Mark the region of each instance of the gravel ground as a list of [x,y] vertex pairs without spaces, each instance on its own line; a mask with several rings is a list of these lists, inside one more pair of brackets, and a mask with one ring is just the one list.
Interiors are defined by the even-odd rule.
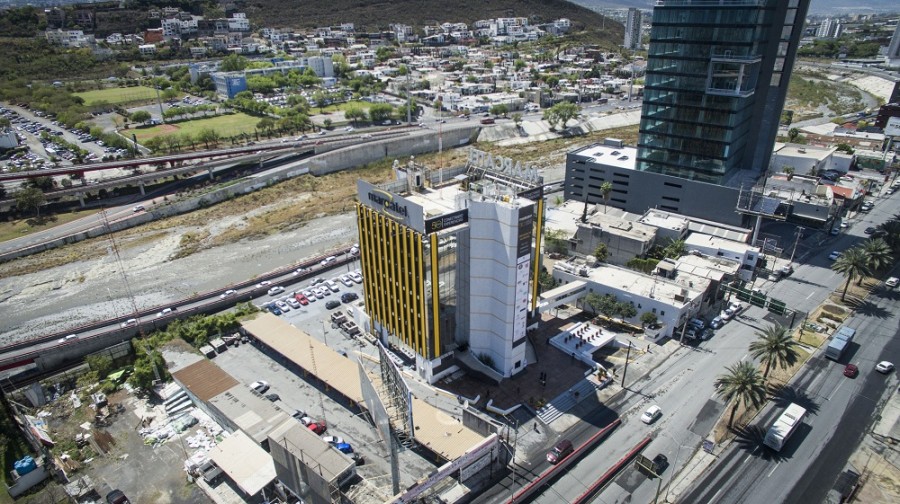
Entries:
[[[199,252],[178,260],[168,260],[178,247],[182,234],[197,229],[173,228],[154,240],[135,246],[117,246],[120,254],[118,260],[108,241],[106,254],[97,259],[91,259],[27,275],[0,279],[0,344],[70,329],[90,322],[127,314],[134,310],[128,292],[132,291],[137,309],[143,309],[168,303],[197,293],[220,289],[231,283],[245,280],[332,248],[357,241],[354,213],[312,219],[308,224],[293,231],[273,235],[260,240],[244,241]],[[224,228],[221,221],[209,223],[206,229],[212,233]]]

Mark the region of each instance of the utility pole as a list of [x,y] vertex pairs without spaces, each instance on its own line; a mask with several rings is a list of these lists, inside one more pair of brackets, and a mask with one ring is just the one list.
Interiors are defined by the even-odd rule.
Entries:
[[630,340],[629,339],[628,346],[626,356],[626,360],[625,365],[623,371],[621,386],[624,388],[625,384],[625,380],[627,372],[628,362],[629,364],[630,351],[632,344]]
[[792,251],[789,261],[789,264],[793,262],[798,244],[801,237],[804,229],[802,226],[798,226],[797,230],[797,234]]

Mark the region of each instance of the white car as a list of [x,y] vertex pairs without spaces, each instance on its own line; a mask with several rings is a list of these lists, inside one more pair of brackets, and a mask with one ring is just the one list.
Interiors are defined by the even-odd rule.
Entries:
[[290,298],[285,301],[285,302],[293,308],[295,309],[299,309],[301,308],[301,304],[294,298]]
[[78,339],[78,335],[74,334],[70,334],[58,340],[58,343],[65,343],[69,341],[77,340]]
[[169,314],[173,312],[175,310],[172,308],[166,308],[156,314],[156,318],[160,318]]
[[273,296],[281,293],[284,292],[284,287],[280,286],[273,286],[275,287],[271,287],[268,291],[268,295]]
[[885,281],[885,285],[892,288],[897,287],[898,284],[900,284],[900,280],[896,277],[890,277],[889,279]]
[[323,435],[322,440],[330,444],[335,444],[344,443],[344,442],[343,438],[339,436],[329,435],[328,436],[324,436]]
[[300,293],[304,296],[311,302],[315,302],[317,298],[313,291],[309,290],[305,290]]
[[839,251],[833,251],[830,255],[829,253],[828,259],[834,261],[838,259],[841,255],[841,252]]
[[237,291],[233,289],[229,289],[220,295],[220,298],[224,299],[225,298],[236,295]]
[[886,361],[881,361],[876,365],[875,369],[880,373],[885,374],[889,373],[894,370],[894,366],[892,362]]
[[327,288],[331,290],[331,292],[339,292],[339,287],[337,283],[333,280],[328,280],[326,283]]
[[256,284],[256,288],[263,288],[268,286],[271,285],[272,282],[267,280],[264,280]]
[[278,301],[275,301],[275,305],[283,312],[285,312],[290,311],[290,307],[284,302],[280,300],[276,300]]
[[731,308],[727,308],[721,312],[719,317],[725,321],[729,321],[730,320],[734,317],[735,313]]
[[348,287],[352,287],[353,283],[351,279],[349,274],[345,274],[340,277],[341,284],[342,283]]
[[645,411],[641,417],[641,421],[646,424],[651,424],[663,415],[660,407],[656,405],[653,405]]
[[359,273],[355,272],[351,272],[350,274],[349,272],[349,276],[354,283],[361,284],[362,282],[362,277]]
[[121,327],[124,328],[130,327],[132,326],[136,326],[138,323],[137,319],[132,318],[132,319],[125,320],[127,321],[121,323]]
[[260,393],[265,393],[270,387],[268,383],[263,380],[259,380],[250,384],[249,387],[254,390]]

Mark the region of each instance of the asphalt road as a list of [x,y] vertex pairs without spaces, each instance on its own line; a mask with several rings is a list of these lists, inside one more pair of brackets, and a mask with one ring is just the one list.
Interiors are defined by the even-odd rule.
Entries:
[[[896,385],[896,377],[879,375],[873,365],[883,359],[897,363],[900,356],[899,326],[893,316],[900,308],[900,292],[881,288],[856,309],[855,316],[846,324],[857,329],[854,346],[840,363],[834,363],[817,354],[795,377],[781,396],[777,397],[742,435],[729,447],[716,464],[681,497],[680,502],[728,503],[821,502],[831,487],[872,421],[877,406],[884,400],[886,391]],[[864,240],[863,228],[888,220],[896,211],[896,203],[888,198],[882,199],[872,212],[858,216],[857,222],[845,233],[825,244],[808,258],[808,266],[800,267],[793,276],[774,285],[770,294],[808,311],[820,302],[823,293],[840,285],[844,278],[826,269],[831,263],[825,256],[832,250],[843,250]],[[766,429],[791,401],[808,408],[809,413],[804,423],[779,454],[761,445]],[[861,373],[855,380],[843,377],[843,363],[856,363]]]
[[[805,471],[784,470],[795,460],[813,461],[825,476],[818,475],[819,484],[807,486],[826,493],[870,420],[877,401],[886,387],[884,377],[872,371],[874,363],[897,353],[900,342],[881,350],[896,331],[897,323],[890,318],[900,294],[892,293],[861,309],[863,314],[849,324],[860,329],[859,341],[864,343],[851,357],[864,373],[854,381],[842,377],[843,366],[815,356],[789,387],[757,420],[761,428],[751,430],[730,448],[711,474],[723,474],[724,482],[711,475],[697,483],[679,502],[779,502]],[[594,498],[594,502],[653,502],[660,489],[659,502],[665,501],[669,484],[685,476],[678,473],[702,443],[727,405],[715,396],[714,381],[727,365],[749,358],[748,346],[758,332],[771,323],[790,323],[752,305],[698,347],[681,347],[662,365],[607,404],[598,407],[575,428],[559,436],[578,444],[618,416],[624,421],[606,440],[579,460],[542,490],[531,502],[571,502],[586,490],[599,476],[646,436],[654,438],[642,454],[650,458],[661,452],[671,465],[662,472],[662,480],[645,476],[629,465]],[[872,212],[854,217],[852,227],[837,237],[822,235],[823,242],[795,258],[795,274],[776,283],[765,282],[767,294],[786,301],[791,308],[808,312],[817,306],[829,293],[840,286],[844,278],[830,270],[831,262],[826,256],[833,250],[843,250],[866,239],[863,228],[883,222],[896,212],[896,204],[889,198],[881,198]],[[785,450],[774,460],[770,452],[759,447],[766,428],[789,402],[799,402],[814,413]],[[517,472],[478,498],[476,502],[503,502],[516,490],[549,467],[540,452],[516,468]],[[661,406],[663,417],[649,427],[640,421],[641,413],[652,404]],[[755,477],[765,479],[769,492],[758,492],[752,486]],[[810,489],[797,485],[797,498],[786,502],[814,502],[801,493]],[[839,436],[829,442],[840,415]]]

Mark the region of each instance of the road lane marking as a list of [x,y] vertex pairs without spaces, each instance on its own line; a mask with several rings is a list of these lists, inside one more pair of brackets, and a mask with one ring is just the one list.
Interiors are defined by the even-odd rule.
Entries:
[[710,503],[715,502],[717,498],[722,492],[725,489],[723,488],[722,488],[714,495],[710,501]]
[[807,299],[809,299],[814,295],[818,293],[814,291],[810,293],[806,298]]
[[749,453],[742,463],[743,464],[747,462],[752,456],[752,452],[750,455]]
[[841,382],[825,400],[830,401],[833,397],[846,381],[847,380],[841,380]]
[[778,462],[772,469],[767,476],[767,478],[772,476],[771,475],[774,473],[781,463],[782,462]]

